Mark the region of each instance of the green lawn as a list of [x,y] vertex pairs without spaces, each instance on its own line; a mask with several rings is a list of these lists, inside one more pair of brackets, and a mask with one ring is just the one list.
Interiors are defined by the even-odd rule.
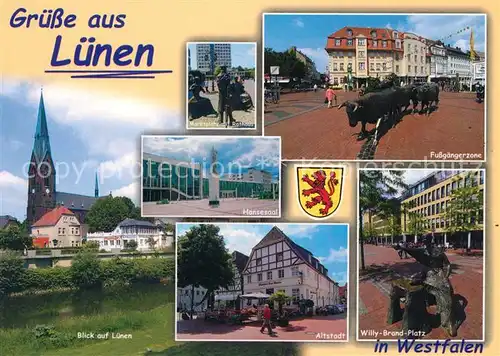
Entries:
[[248,343],[218,342],[213,342],[209,343],[205,342],[189,342],[171,347],[161,352],[156,353],[156,352],[151,353],[148,355],[161,356],[226,356],[230,355],[243,356],[299,356],[299,347],[297,344],[283,343],[260,343],[262,342]]

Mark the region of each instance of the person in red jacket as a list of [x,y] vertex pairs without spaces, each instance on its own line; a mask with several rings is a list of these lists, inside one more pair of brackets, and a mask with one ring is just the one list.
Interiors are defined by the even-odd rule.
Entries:
[[268,304],[265,304],[263,312],[263,322],[260,332],[263,333],[265,328],[267,327],[269,336],[270,335],[274,334],[273,333],[271,325],[271,314],[272,316],[271,310]]

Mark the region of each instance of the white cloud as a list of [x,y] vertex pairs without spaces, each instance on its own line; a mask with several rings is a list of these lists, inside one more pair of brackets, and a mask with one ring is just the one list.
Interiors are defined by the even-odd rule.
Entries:
[[11,215],[16,217],[20,220],[23,220],[25,216],[26,200],[28,189],[28,181],[9,172],[4,170],[5,171],[0,171],[0,215]]
[[334,272],[330,273],[331,278],[341,286],[344,286],[348,281],[347,271],[343,272]]
[[226,243],[226,246],[230,252],[237,251],[249,256],[253,247],[264,237],[256,231],[249,231],[247,225],[234,225],[224,224],[220,226],[220,234],[223,236]]
[[[461,30],[469,26],[474,29],[475,43],[475,50],[484,51],[485,47],[485,16],[481,15],[412,15],[408,17],[408,23],[405,27],[406,31],[411,32],[429,39],[437,40],[442,39],[445,44],[453,44],[460,40],[467,41],[460,43],[466,45],[461,50],[469,50],[470,29],[457,34],[457,31]],[[442,38],[451,35],[450,39]]]
[[297,18],[293,20],[294,25],[301,28],[304,28],[305,24],[304,23],[300,18]]
[[124,196],[129,198],[133,201],[136,206],[139,206],[140,198],[140,187],[138,183],[137,182],[133,182],[133,183],[112,191],[112,195],[115,196]]
[[324,264],[332,263],[337,262],[347,262],[348,252],[348,251],[345,247],[341,247],[338,249],[330,249],[328,255],[325,257],[318,257],[319,260]]
[[279,140],[273,139],[255,138],[252,142],[252,149],[236,158],[233,162],[240,165],[245,166],[252,165],[256,162],[260,163],[259,164],[259,168],[264,168],[267,166],[275,166],[280,164],[280,145]]
[[198,137],[189,137],[185,139],[180,139],[161,137],[145,137],[143,140],[143,148],[144,152],[158,154],[171,152],[174,153],[182,152],[190,156],[195,155],[199,155],[204,157],[208,157],[214,144],[226,143],[224,144],[237,143],[239,139],[228,136],[223,139],[216,137],[200,136]]
[[435,170],[429,169],[409,169],[405,171],[404,179],[407,184],[413,184],[417,182],[417,181],[434,172],[435,172]]
[[141,165],[139,156],[139,152],[133,151],[132,152],[128,152],[114,160],[110,160],[103,162],[99,165],[99,179],[101,183],[105,180],[114,177],[120,179],[126,177],[135,179],[141,177]]
[[307,238],[311,239],[317,231],[318,227],[317,225],[307,224],[302,225],[290,224],[276,224],[277,227],[283,231],[286,235],[295,237],[296,238]]
[[[133,98],[111,93],[92,90],[84,90],[56,83],[43,83],[43,94],[48,120],[52,120],[62,125],[70,126],[72,130],[78,134],[90,156],[101,156],[113,158],[120,157],[125,152],[137,149],[141,132],[169,131],[178,133],[182,129],[184,120],[181,114],[175,112],[171,109]],[[32,106],[37,107],[39,102],[41,83],[19,81],[12,78],[2,78],[2,94],[23,103],[27,103]]]
[[298,50],[309,57],[315,64],[316,68],[320,73],[324,73],[328,64],[328,55],[324,48],[298,48]]
[[248,56],[252,56],[252,58],[255,58],[256,52],[256,46],[250,46],[252,47],[248,49],[247,54]]

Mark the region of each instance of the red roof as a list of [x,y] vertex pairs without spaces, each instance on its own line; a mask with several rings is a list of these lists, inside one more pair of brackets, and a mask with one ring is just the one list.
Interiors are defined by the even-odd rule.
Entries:
[[49,245],[49,237],[38,237],[33,239],[33,245],[36,247],[43,248]]
[[[403,51],[403,45],[404,33],[398,31],[398,37],[401,41],[401,45],[400,48],[396,48],[395,44],[395,40],[392,35],[395,30],[387,28],[379,28],[345,27],[328,36],[326,50],[354,50],[356,47],[354,41],[355,39],[365,37],[367,40],[367,50],[388,51]],[[348,45],[349,38],[353,40],[352,45]],[[382,41],[387,41],[387,46],[383,47]],[[374,40],[377,40],[377,46],[374,48]],[[336,40],[340,40],[340,44],[336,44]],[[352,36],[347,32],[352,30]],[[375,32],[375,36],[371,35],[374,30]]]
[[50,211],[45,214],[37,221],[32,225],[33,227],[48,226],[55,226],[61,217],[61,216],[66,215],[75,216],[75,214],[70,210],[67,207],[61,206]]

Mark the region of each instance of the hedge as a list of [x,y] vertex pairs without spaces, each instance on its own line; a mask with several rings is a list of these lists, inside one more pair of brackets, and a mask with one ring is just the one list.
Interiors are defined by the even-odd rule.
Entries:
[[110,260],[98,260],[93,253],[88,251],[78,254],[74,259],[71,267],[62,267],[31,269],[24,269],[21,257],[10,255],[0,255],[0,297],[6,295],[17,292],[50,290],[66,288],[79,288],[83,289],[103,285],[139,283],[137,282],[156,283],[163,279],[170,280],[174,278],[175,263],[173,259],[156,257],[148,258],[136,258],[138,259],[116,257]]

